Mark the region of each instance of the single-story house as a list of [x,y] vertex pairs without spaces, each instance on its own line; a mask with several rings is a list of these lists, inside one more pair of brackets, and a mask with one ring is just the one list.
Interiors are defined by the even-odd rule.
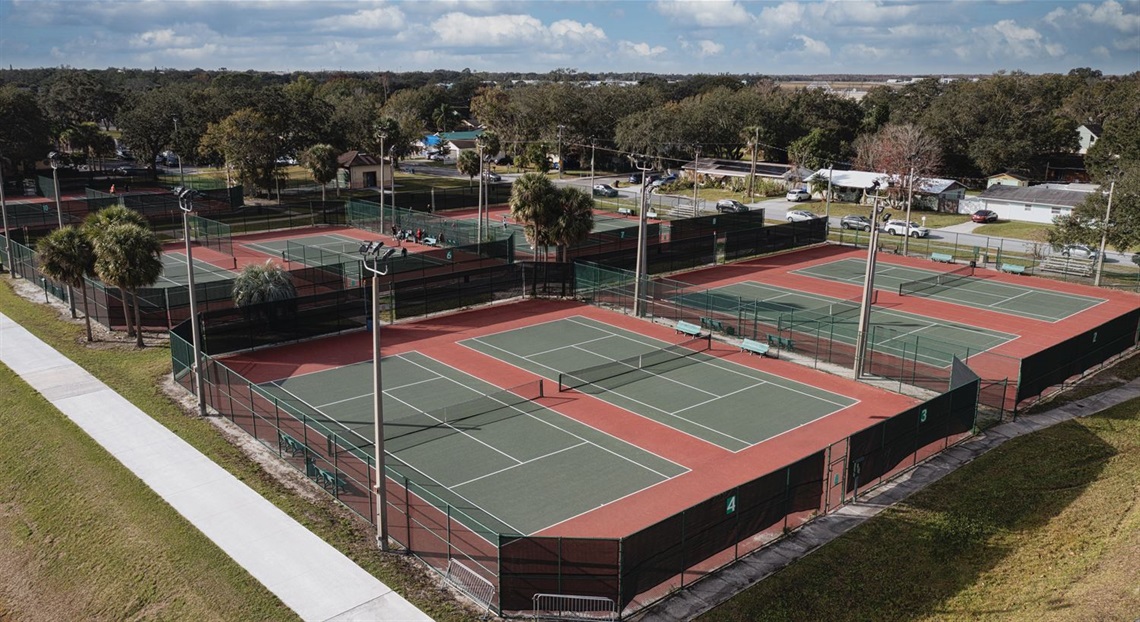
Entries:
[[[682,165],[681,169],[683,174],[690,178],[694,177],[694,170],[698,179],[702,178],[707,181],[724,182],[731,178],[747,179],[752,170],[752,163],[748,160],[729,160],[714,158],[702,158]],[[786,187],[791,187],[798,184],[812,172],[808,169],[796,168],[791,165],[766,162],[756,162],[755,173],[757,178],[779,183]]]
[[1079,126],[1077,129],[1079,140],[1079,148],[1078,153],[1082,155],[1087,154],[1088,150],[1099,138],[1103,133],[1103,129],[1099,124],[1090,123]]
[[999,219],[1041,223],[1052,223],[1055,217],[1067,215],[1092,192],[1100,187],[1092,184],[1046,184],[1035,186],[1020,187],[997,184],[989,187],[979,195],[959,204],[959,212],[968,213],[981,209],[997,212]]
[[362,188],[379,187],[381,172],[382,170],[385,188],[389,186],[393,178],[392,164],[389,158],[380,159],[367,153],[353,150],[346,152],[337,158],[340,169],[338,176],[346,187],[355,189]]
[[[877,188],[885,188],[889,177],[886,173],[865,171],[820,169],[804,180],[809,184],[816,179],[826,179],[831,176],[832,194],[838,201],[862,203]],[[958,202],[964,198],[966,189],[963,185],[955,180],[939,178],[926,178],[914,188],[913,208],[949,212],[958,212]]]
[[987,177],[987,188],[996,185],[1003,185],[1019,187],[1027,187],[1030,183],[1028,177],[1009,171]]

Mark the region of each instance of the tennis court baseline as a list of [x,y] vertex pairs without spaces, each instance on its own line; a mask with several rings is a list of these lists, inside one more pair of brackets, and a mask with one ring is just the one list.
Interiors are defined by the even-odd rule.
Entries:
[[[1064,293],[977,277],[958,280],[951,285],[938,287],[916,294],[926,298],[1028,318],[1050,322],[1060,321],[1104,302],[1103,299]],[[865,260],[847,258],[796,270],[791,273],[862,286],[866,264]],[[939,275],[943,272],[895,265],[883,262],[876,262],[875,289],[897,292],[901,284]]]
[[681,359],[669,358],[662,365],[641,370],[623,369],[625,359],[653,353],[670,344],[585,317],[575,316],[462,341],[463,345],[555,381],[562,373],[615,363],[616,383],[602,379],[577,390],[733,452],[739,451],[780,434],[853,405],[857,400],[695,351]]
[[[922,363],[942,368],[950,366],[954,355],[963,360],[1013,340],[1017,335],[948,322],[943,322],[908,313],[872,307],[870,324],[881,327],[875,332],[882,337],[873,344],[874,351],[907,359],[915,358]],[[736,316],[743,320],[760,322],[773,326],[779,326],[781,316],[785,316],[784,326],[789,330],[813,335],[818,325],[809,321],[797,326],[795,314],[839,304],[849,310],[849,301],[748,281],[722,287],[678,296],[673,302],[696,309],[711,309]],[[858,313],[836,318],[833,324],[823,319],[827,331],[822,337],[848,344],[855,344],[858,331]],[[740,301],[760,300],[755,306],[746,304],[741,308]],[[918,346],[924,340],[928,340],[925,347]]]
[[[415,351],[383,358],[385,447],[391,469],[423,485],[485,527],[505,533],[530,534],[686,472],[685,468],[523,398],[503,399],[501,389]],[[259,385],[259,390],[286,402],[300,402],[326,415],[325,427],[343,430],[358,446],[373,446],[372,363],[368,362],[286,378]],[[444,414],[456,405],[473,403],[481,406],[464,408],[455,416]]]
[[[186,267],[186,254],[181,252],[164,252],[161,256],[163,270],[155,287],[169,287],[184,286],[188,284],[188,277]],[[194,275],[196,283],[201,283],[234,279],[237,275],[232,271],[194,258]]]

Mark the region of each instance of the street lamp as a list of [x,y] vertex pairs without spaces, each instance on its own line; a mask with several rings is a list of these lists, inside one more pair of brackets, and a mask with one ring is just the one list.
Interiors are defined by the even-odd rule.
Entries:
[[62,213],[59,184],[58,181],[58,169],[63,165],[58,152],[53,151],[48,154],[49,163],[53,171],[53,183],[58,222],[58,226],[61,230],[63,227]]
[[[380,143],[380,156],[379,189],[380,211],[380,232],[383,233],[384,229],[384,157],[385,153],[384,146],[384,142],[387,137],[386,132],[380,132],[378,136]],[[393,223],[396,217],[393,214]]]
[[0,216],[2,216],[2,222],[4,231],[5,245],[5,256],[8,263],[8,272],[15,278],[14,263],[12,257],[11,234],[8,224],[8,220],[6,206],[6,200],[4,190],[3,167],[3,159],[0,157]]
[[[389,268],[387,261],[395,251],[394,247],[388,247],[382,255],[383,242],[362,243],[359,250],[363,258],[363,266],[372,274],[373,364],[373,392],[375,463],[375,487],[376,503],[377,543],[382,551],[388,551],[385,461],[383,422],[383,395],[381,370],[380,315],[380,277],[388,274]],[[372,257],[372,266],[367,260]]]
[[638,235],[635,276],[634,307],[634,317],[641,317],[643,313],[643,306],[642,297],[647,294],[643,289],[646,271],[646,232],[647,226],[646,213],[647,183],[648,173],[653,167],[651,161],[644,167],[634,160],[634,165],[641,173],[641,179],[642,185],[639,206]]
[[185,187],[178,187],[175,191],[183,218],[183,231],[187,268],[190,315],[192,326],[193,361],[192,366],[199,412],[199,416],[206,416],[205,395],[201,360],[201,341],[197,311],[191,239],[189,231],[189,217],[193,209],[193,190]]
[[862,378],[866,346],[874,289],[874,281],[877,253],[877,242],[879,231],[879,214],[885,211],[885,207],[881,207],[878,194],[878,182],[874,182],[873,186],[876,191],[871,217],[872,224],[870,236],[860,311],[857,336],[854,366],[854,374],[856,379]]

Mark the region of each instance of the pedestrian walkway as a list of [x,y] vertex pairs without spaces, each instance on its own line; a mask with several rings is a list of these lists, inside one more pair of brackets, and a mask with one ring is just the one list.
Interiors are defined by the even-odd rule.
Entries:
[[305,621],[428,621],[432,619],[350,560],[76,364],[0,313],[0,361],[9,367],[142,480]]
[[1010,440],[1076,418],[1095,414],[1123,402],[1140,397],[1140,378],[1117,388],[1063,405],[1047,412],[1026,417],[994,427],[963,443],[950,448],[895,479],[859,497],[858,501],[846,504],[833,513],[816,519],[789,537],[744,558],[734,565],[674,594],[642,614],[641,622],[668,622],[692,619],[721,604],[760,580],[764,579],[970,462]]

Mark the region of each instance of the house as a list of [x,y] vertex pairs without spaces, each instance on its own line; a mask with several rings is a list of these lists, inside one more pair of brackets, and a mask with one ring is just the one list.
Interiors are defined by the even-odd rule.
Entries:
[[[747,179],[752,170],[752,162],[747,160],[730,160],[714,158],[701,158],[681,166],[683,174],[690,178],[694,177],[694,171],[698,178],[703,178],[706,182],[724,183],[733,178]],[[808,169],[796,168],[788,164],[756,162],[755,172],[757,179],[763,179],[780,184],[786,189],[798,184],[812,172]]]
[[1088,150],[1099,138],[1103,133],[1103,127],[1098,124],[1090,123],[1079,126],[1077,129],[1079,140],[1079,148],[1078,153],[1082,155],[1087,154]]
[[1002,185],[1020,187],[1026,187],[1030,184],[1028,177],[1013,172],[1008,171],[987,177],[986,188],[996,185]]
[[[889,176],[885,173],[864,171],[819,169],[805,180],[810,183],[816,179],[826,180],[830,173],[832,185],[832,195],[839,201],[859,203],[864,201],[867,195],[879,188],[885,189]],[[914,198],[911,203],[914,208],[938,211],[958,212],[958,204],[965,196],[965,187],[955,180],[938,178],[928,178],[922,180],[914,189]]]
[[393,177],[391,159],[381,159],[366,153],[354,150],[346,152],[337,158],[340,169],[338,176],[347,187],[356,189],[379,187],[380,178],[382,170],[385,188],[391,184]]
[[984,209],[996,212],[1000,220],[1007,220],[1042,223],[1052,223],[1055,217],[1067,215],[1092,192],[1098,190],[1098,186],[1090,184],[1048,184],[1024,187],[996,184],[989,187],[979,195],[959,204],[959,212],[970,213],[980,209]]

